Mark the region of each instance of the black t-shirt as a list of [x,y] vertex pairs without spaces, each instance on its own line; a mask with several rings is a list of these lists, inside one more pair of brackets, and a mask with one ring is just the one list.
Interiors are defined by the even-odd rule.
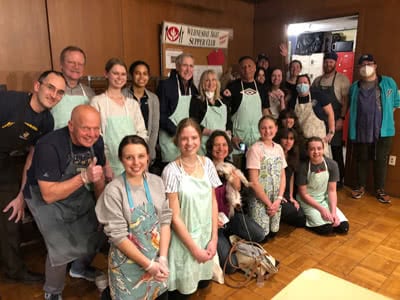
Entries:
[[[40,137],[53,130],[54,126],[54,120],[51,114],[48,110],[38,113],[31,108],[30,104],[31,95],[25,92],[7,91],[5,92],[0,92],[0,152],[8,153],[14,150],[18,150],[24,147],[34,145]],[[15,136],[8,136],[10,130],[15,129]]]
[[[68,127],[64,127],[50,133],[38,141],[37,145],[36,145],[31,167],[28,171],[28,181],[29,185],[37,185],[37,180],[55,182],[61,181],[61,178],[65,172],[68,165],[72,159],[79,160],[81,162],[92,158],[92,154],[90,148],[73,145],[70,138]],[[97,159],[97,165],[105,166],[104,144],[101,135],[93,146],[94,155]],[[74,156],[71,157],[70,143],[71,143]]]
[[[305,185],[309,184],[307,179],[309,164],[309,160],[306,161],[301,163],[296,174],[296,178],[295,176],[297,186]],[[329,182],[335,182],[339,181],[339,171],[337,163],[333,160],[325,157],[325,161],[328,169],[329,175]],[[311,163],[310,166],[310,172],[318,173],[322,172],[326,172],[325,164],[322,162],[321,164],[317,164],[315,165]]]
[[[319,119],[325,121],[323,122],[327,122],[327,116],[323,108],[328,105],[330,104],[330,102],[319,89],[312,87],[311,86],[310,92],[312,100],[313,108],[315,114]],[[309,100],[309,96],[301,97],[299,96],[296,98],[292,98],[289,100],[288,107],[294,111],[296,103],[296,99],[298,99],[300,105],[308,102]]]
[[[228,85],[227,89],[229,89],[231,93],[231,97],[226,98],[226,102],[229,106],[231,115],[236,113],[241,103],[243,95],[242,90],[241,79],[239,79],[234,81]],[[247,90],[256,92],[257,90],[261,99],[261,109],[269,108],[269,103],[266,91],[266,89],[260,86],[254,81],[252,82],[243,82],[243,90]]]

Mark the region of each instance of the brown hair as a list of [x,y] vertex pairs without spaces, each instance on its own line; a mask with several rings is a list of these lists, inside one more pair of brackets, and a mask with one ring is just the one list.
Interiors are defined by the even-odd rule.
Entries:
[[176,146],[178,146],[179,142],[179,138],[183,130],[187,127],[192,127],[196,130],[199,135],[199,136],[201,140],[202,135],[200,126],[194,119],[190,118],[185,118],[181,120],[178,125],[176,131],[173,141]]

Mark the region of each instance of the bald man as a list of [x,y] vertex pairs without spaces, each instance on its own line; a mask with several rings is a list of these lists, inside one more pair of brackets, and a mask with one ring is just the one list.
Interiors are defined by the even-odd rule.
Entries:
[[44,238],[48,252],[45,271],[45,299],[62,299],[61,295],[64,287],[67,263],[72,262],[70,273],[71,277],[82,278],[91,281],[95,280],[95,270],[89,266],[101,242],[102,235],[97,229],[98,225],[94,209],[96,198],[104,191],[105,183],[102,167],[105,165],[104,146],[103,141],[100,135],[100,117],[97,110],[88,105],[81,105],[74,108],[71,115],[71,119],[66,127],[56,130],[39,140],[35,149],[31,167],[28,172],[29,193],[27,203]]

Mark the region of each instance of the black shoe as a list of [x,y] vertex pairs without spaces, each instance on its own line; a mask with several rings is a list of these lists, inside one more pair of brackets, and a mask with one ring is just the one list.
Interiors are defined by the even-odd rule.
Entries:
[[31,283],[44,282],[45,276],[42,274],[29,271],[25,271],[23,272],[13,276],[6,275],[6,278],[13,281],[24,283]]

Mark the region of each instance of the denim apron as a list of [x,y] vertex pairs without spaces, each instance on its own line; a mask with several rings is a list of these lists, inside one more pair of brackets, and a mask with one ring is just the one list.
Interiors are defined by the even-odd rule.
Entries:
[[[114,245],[112,243],[109,253],[109,271],[110,291],[113,299],[121,300],[144,299],[153,299],[163,293],[167,290],[167,283],[155,281],[152,275],[147,272],[139,265],[130,259]],[[128,239],[150,260],[155,259],[159,251],[160,231],[160,226],[157,214],[155,210],[148,184],[146,178],[143,180],[147,203],[140,206],[135,207],[129,183],[124,172],[122,175],[124,179],[126,191],[131,212],[131,218],[128,225],[129,231]]]
[[[38,185],[30,185],[31,199],[27,199],[26,203],[30,209],[40,231],[45,241],[51,266],[60,266],[75,260],[89,254],[95,253],[102,241],[102,233],[97,230],[98,224],[95,212],[95,201],[93,193],[85,185],[79,188],[66,198],[47,205],[43,199]],[[70,140],[70,156],[68,165],[60,180],[62,182],[72,178],[78,174],[89,165],[94,156],[93,148],[89,148],[86,152],[78,153],[73,153],[72,144]]]

